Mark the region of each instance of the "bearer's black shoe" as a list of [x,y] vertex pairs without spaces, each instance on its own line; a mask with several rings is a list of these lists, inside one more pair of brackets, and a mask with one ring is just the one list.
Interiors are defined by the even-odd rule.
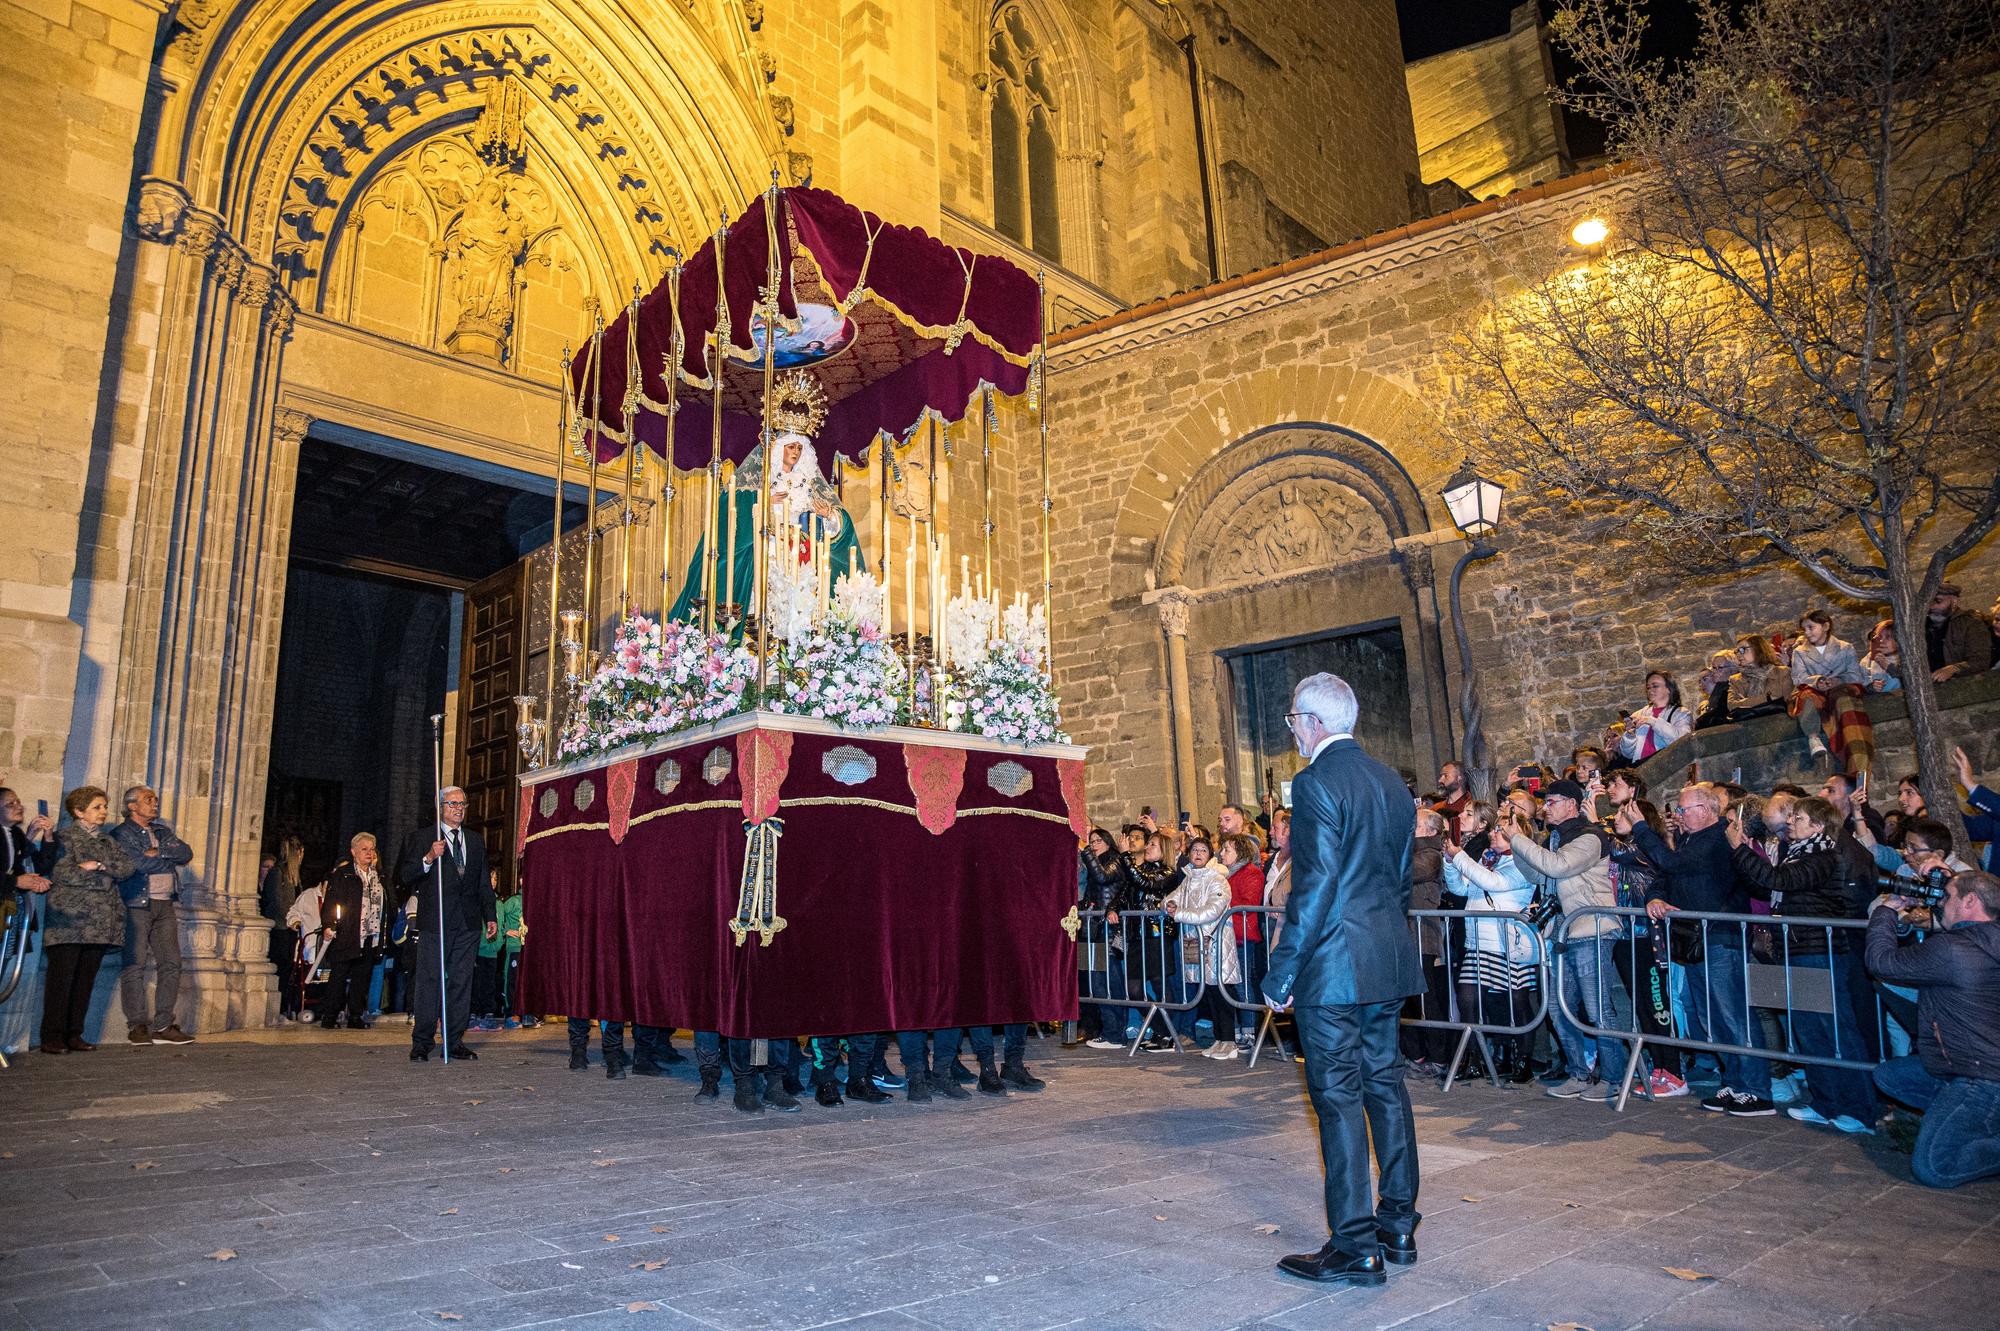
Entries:
[[960,1059],[954,1058],[949,1066],[949,1074],[954,1083],[961,1085],[971,1085],[977,1082],[978,1078],[968,1069]]
[[451,1048],[450,1053],[450,1059],[457,1060],[477,1061],[478,1057],[477,1053],[468,1047],[462,1045]]
[[839,1087],[832,1081],[828,1080],[819,1082],[816,1088],[814,1097],[817,1104],[826,1107],[840,1107],[844,1102]]
[[1045,1088],[1046,1082],[1030,1073],[1023,1062],[1008,1062],[1003,1064],[1000,1070],[1000,1080],[1010,1088],[1031,1092],[1038,1092]]
[[800,1103],[783,1085],[780,1080],[767,1080],[762,1096],[762,1103],[780,1112],[789,1113],[800,1112]]
[[1384,1261],[1399,1266],[1413,1265],[1417,1260],[1417,1247],[1414,1234],[1401,1234],[1379,1227],[1376,1231],[1376,1238],[1381,1247]]
[[934,1073],[930,1078],[932,1091],[949,1099],[966,1100],[970,1098],[970,1093],[947,1072],[941,1075]]
[[410,1061],[427,1061],[429,1056],[430,1050],[426,1048],[421,1049],[413,1047],[409,1054]]
[[632,1075],[651,1077],[664,1077],[669,1075],[662,1066],[654,1063],[642,1063],[635,1061],[630,1066],[629,1070]]
[[628,1076],[628,1069],[626,1063],[622,1060],[608,1060],[606,1064],[606,1077],[613,1080],[624,1079]]
[[889,1101],[893,1097],[875,1087],[867,1077],[855,1078],[850,1077],[846,1087],[846,1098],[871,1104]]
[[572,1049],[568,1064],[568,1071],[582,1071],[588,1069],[588,1057],[586,1053]]
[[734,1104],[736,1109],[744,1113],[757,1114],[763,1112],[763,1105],[759,1098],[756,1088],[750,1079],[746,1078],[736,1084],[734,1094]]
[[1318,1253],[1289,1255],[1279,1260],[1278,1267],[1284,1273],[1316,1282],[1341,1283],[1372,1286],[1386,1284],[1386,1264],[1379,1252],[1359,1256],[1330,1241]]
[[699,1086],[695,1096],[698,1101],[704,1100],[711,1101],[719,1099],[720,1069],[701,1069]]
[[994,1096],[1004,1096],[1008,1093],[996,1069],[989,1063],[981,1067],[977,1082],[977,1088],[981,1093]]
[[931,1101],[933,1081],[928,1072],[912,1071],[907,1074],[905,1090],[907,1101],[911,1103],[927,1103]]

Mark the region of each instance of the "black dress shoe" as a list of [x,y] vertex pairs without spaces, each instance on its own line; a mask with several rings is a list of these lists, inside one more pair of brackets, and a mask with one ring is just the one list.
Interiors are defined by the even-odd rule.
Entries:
[[1316,1282],[1341,1283],[1372,1286],[1386,1284],[1386,1266],[1381,1254],[1356,1255],[1330,1242],[1317,1253],[1288,1255],[1279,1261],[1278,1267],[1284,1273]]
[[1379,1227],[1376,1231],[1376,1238],[1381,1247],[1383,1257],[1388,1263],[1400,1266],[1413,1265],[1417,1260],[1417,1247],[1414,1234],[1401,1234]]
[[826,1107],[841,1107],[844,1103],[840,1089],[833,1081],[822,1081],[817,1085],[814,1098],[819,1105]]
[[477,1053],[468,1047],[462,1045],[451,1048],[449,1057],[454,1060],[461,1060],[476,1061],[478,1057]]
[[410,1061],[427,1061],[430,1053],[429,1048],[412,1048],[409,1055]]

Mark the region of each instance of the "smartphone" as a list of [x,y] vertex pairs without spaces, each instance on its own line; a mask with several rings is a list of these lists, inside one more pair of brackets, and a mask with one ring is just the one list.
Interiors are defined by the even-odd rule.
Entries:
[[1150,804],[1142,805],[1142,817],[1150,818],[1154,817],[1154,812],[1153,808]]
[[1857,790],[1863,802],[1866,802],[1869,783],[1869,772],[1864,769],[1858,776]]
[[1189,828],[1191,824],[1191,813],[1184,809],[1179,811],[1178,821],[1181,829],[1185,830]]
[[39,816],[46,818],[49,813],[49,806],[46,798],[37,799],[37,811]]

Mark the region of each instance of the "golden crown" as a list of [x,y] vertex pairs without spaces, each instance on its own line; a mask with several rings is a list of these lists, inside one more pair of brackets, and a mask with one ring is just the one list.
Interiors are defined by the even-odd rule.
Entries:
[[827,412],[827,398],[824,390],[814,377],[803,370],[793,370],[778,378],[773,387],[770,415],[772,427],[777,431],[794,433],[809,437],[814,435],[824,422]]

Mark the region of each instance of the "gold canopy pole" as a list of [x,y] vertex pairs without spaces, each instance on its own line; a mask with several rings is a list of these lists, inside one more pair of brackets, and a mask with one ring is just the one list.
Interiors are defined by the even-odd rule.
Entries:
[[666,438],[662,484],[662,534],[661,619],[663,623],[673,602],[671,581],[674,569],[672,557],[675,506],[678,490],[675,480],[675,448],[678,389],[685,347],[679,307],[679,289],[682,267],[678,253],[670,251],[668,278],[670,317],[670,344],[667,367]]
[[591,407],[589,417],[588,486],[586,556],[584,586],[590,650],[594,651],[598,640],[599,582],[601,571],[598,550],[599,533],[596,521],[599,461],[597,447],[601,434],[601,349],[605,324],[600,306],[595,313],[591,353],[592,367]]
[[995,525],[992,520],[991,428],[994,405],[992,390],[982,385],[980,397],[982,485],[981,524],[984,595],[992,600],[996,595],[993,577],[992,540]]
[[703,596],[703,627],[705,635],[712,633],[716,626],[715,604],[718,531],[716,508],[721,472],[724,349],[730,334],[725,278],[725,252],[729,217],[724,213],[714,239],[717,287],[716,321],[710,338],[709,370],[712,382],[711,429],[711,456],[706,498],[708,505],[704,521],[709,529],[704,543]]
[[562,373],[560,386],[559,427],[555,472],[555,493],[549,593],[549,636],[544,698],[547,704],[544,718],[554,729],[556,664],[558,651],[564,502],[566,483],[566,463],[571,447],[569,435],[571,423],[572,361],[570,348],[565,344],[561,363]]
[[623,432],[625,436],[626,462],[621,515],[620,622],[632,615],[631,586],[633,550],[634,488],[638,478],[639,446],[636,437],[636,423],[640,385],[638,354],[638,323],[641,288],[635,281],[632,299],[627,309],[626,358],[626,382],[622,405]]
[[1031,394],[1035,395],[1040,437],[1042,560],[1045,626],[1045,671],[1053,681],[1052,545],[1051,540],[1052,510],[1048,437],[1049,387],[1047,380],[1047,357],[1048,333],[1046,273],[1042,268],[1037,271],[1039,301],[1038,321],[1040,334],[1035,368],[1031,375]]
[[766,194],[767,274],[764,308],[765,313],[761,435],[763,448],[757,533],[758,551],[755,566],[756,585],[753,600],[758,616],[758,683],[760,706],[767,683],[770,609],[767,599],[771,537],[771,486],[776,465],[772,411],[775,364],[775,345],[778,333],[780,272],[777,213],[780,195],[775,168]]
[[881,627],[893,653],[893,578],[890,552],[891,470],[890,445],[887,436],[878,434],[876,441],[881,457],[880,511],[878,515],[879,548],[877,565],[883,590],[883,622]]

